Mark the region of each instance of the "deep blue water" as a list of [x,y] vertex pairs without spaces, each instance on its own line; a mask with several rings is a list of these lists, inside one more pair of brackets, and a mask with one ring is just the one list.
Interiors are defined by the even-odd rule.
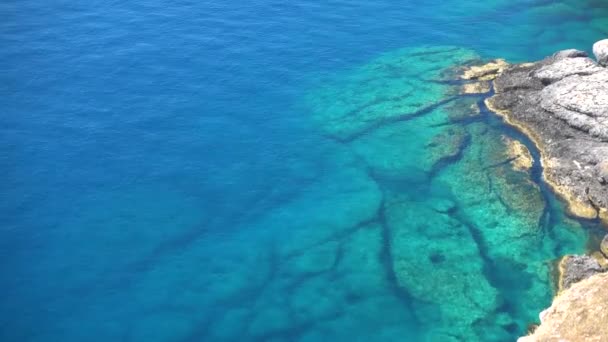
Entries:
[[[548,1],[372,1],[170,1],[6,1],[0,3],[0,166],[4,173],[0,185],[0,339],[4,341],[176,341],[325,339],[328,327],[318,328],[310,321],[276,328],[285,313],[257,308],[279,299],[280,277],[272,276],[274,262],[282,265],[281,252],[276,256],[268,246],[292,229],[311,229],[326,222],[320,219],[311,223],[301,218],[322,203],[325,217],[344,214],[347,220],[356,215],[358,199],[332,210],[333,199],[323,192],[335,184],[332,195],[344,191],[340,181],[356,176],[339,173],[341,148],[318,131],[303,100],[319,80],[356,66],[395,49],[425,45],[454,45],[474,50],[483,57],[504,57],[513,61],[533,60],[567,47],[589,50],[593,42],[608,34],[608,7],[601,2],[579,1],[557,6]],[[349,304],[342,305],[339,316],[349,317],[351,311],[375,312],[374,317],[389,317],[402,332],[376,331],[376,338],[392,340],[409,332],[415,340],[417,323],[405,306],[407,294],[369,304],[371,309],[348,309]],[[322,291],[305,297],[296,313],[319,305],[322,298],[334,298]],[[353,316],[354,327],[364,320],[369,333],[385,324]],[[277,244],[316,245],[288,237]],[[294,277],[301,283],[317,271],[312,268]],[[314,292],[333,284],[321,279]],[[337,314],[320,315],[319,321],[331,321]],[[223,316],[224,332],[219,333],[217,318]],[[266,300],[261,289],[271,293]]]

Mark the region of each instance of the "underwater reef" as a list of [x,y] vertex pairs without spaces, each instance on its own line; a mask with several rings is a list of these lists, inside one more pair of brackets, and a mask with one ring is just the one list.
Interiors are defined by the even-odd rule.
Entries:
[[[285,166],[302,175],[303,188],[281,197],[281,203],[253,213],[245,225],[223,231],[220,239],[211,238],[201,226],[214,218],[198,211],[194,194],[184,199],[175,188],[134,189],[124,196],[113,192],[91,197],[74,208],[79,214],[62,225],[60,241],[69,243],[73,257],[67,260],[59,247],[43,256],[50,263],[40,267],[56,290],[85,295],[68,297],[88,304],[72,311],[62,322],[67,326],[90,314],[89,309],[111,302],[135,302],[137,306],[116,307],[103,323],[106,340],[161,341],[351,341],[423,341],[508,341],[524,335],[541,310],[549,306],[557,286],[556,262],[565,255],[585,254],[591,233],[582,222],[564,215],[561,205],[542,182],[538,148],[524,135],[509,127],[486,107],[483,100],[492,95],[492,80],[511,67],[503,60],[485,60],[472,50],[451,46],[420,47],[395,50],[328,76],[320,75],[302,98],[311,128],[325,137],[317,152],[321,157],[309,162],[285,161]],[[86,296],[85,288],[112,288],[119,283],[125,289],[102,296]],[[52,332],[60,341],[73,332],[59,324]],[[93,331],[97,320],[81,321],[82,332]],[[169,202],[189,215],[158,209]],[[88,240],[78,240],[84,225],[93,232]],[[144,201],[160,194],[165,199],[161,204]],[[59,302],[66,299],[40,297],[40,301]],[[137,215],[141,226],[128,224]],[[115,265],[106,263],[110,257],[121,261]],[[121,226],[121,234],[105,228]],[[163,229],[142,229],[155,224]],[[128,243],[138,239],[137,249]],[[92,250],[105,257],[92,257]],[[117,254],[115,246],[126,246]],[[87,268],[78,261],[87,259]]]
[[[543,177],[548,185],[564,200],[571,215],[608,223],[608,100],[608,39],[594,43],[593,50],[596,60],[591,59],[586,52],[572,49],[560,51],[538,62],[513,65],[501,71],[494,81],[495,95],[485,100],[487,106],[531,139],[539,150],[543,169]],[[533,334],[520,338],[520,341],[604,341],[608,334],[605,330],[607,319],[605,308],[608,303],[605,294],[607,264],[608,235],[606,235],[596,250],[588,255],[566,255],[559,262],[558,294],[551,307],[539,315],[542,323]]]
[[353,153],[382,194],[377,220],[385,243],[384,264],[397,292],[407,303],[408,309],[420,322],[421,330],[415,340],[444,341],[498,341],[512,339],[514,334],[523,333],[538,311],[550,300],[552,289],[552,262],[564,254],[583,252],[586,232],[576,222],[561,216],[536,176],[538,165],[529,149],[515,132],[505,130],[504,125],[485,108],[484,100],[490,93],[492,80],[509,66],[504,60],[484,61],[471,50],[447,46],[443,47],[401,49],[381,56],[368,63],[323,81],[306,99],[314,123],[326,136]]

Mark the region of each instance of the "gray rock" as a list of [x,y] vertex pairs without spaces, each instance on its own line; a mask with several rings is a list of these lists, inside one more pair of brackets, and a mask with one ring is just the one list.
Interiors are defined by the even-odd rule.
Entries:
[[593,53],[595,56],[597,61],[600,65],[607,66],[608,64],[608,39],[604,39],[597,42],[593,45]]
[[[555,83],[548,86],[542,90],[540,95],[542,108],[554,114],[559,118],[565,121],[571,126],[586,132],[594,136],[606,141],[608,140],[608,70],[601,68],[600,72],[595,73],[587,76],[574,76],[565,78]],[[584,60],[580,58],[571,60]]]
[[569,211],[574,215],[591,219],[599,217],[608,223],[608,150],[608,69],[602,67],[587,57],[564,58],[558,59],[550,57],[538,62],[511,66],[502,72],[496,79],[494,83],[496,94],[487,101],[488,107],[504,117],[532,139],[538,147],[541,153],[544,178],[549,184],[568,204]]
[[556,60],[561,59],[567,58],[588,57],[588,54],[584,51],[579,50],[575,49],[566,49],[568,50],[563,50],[556,53],[551,57]]
[[539,79],[544,84],[549,84],[563,79],[572,75],[590,75],[605,70],[590,58],[584,57],[586,58],[572,58],[558,59],[532,72],[531,76]]
[[563,290],[568,288],[573,284],[582,280],[590,277],[593,275],[604,272],[602,268],[596,259],[586,255],[573,255],[564,257],[561,263],[561,278],[560,289]]
[[606,234],[602,240],[600,244],[600,251],[604,256],[608,258],[608,234]]

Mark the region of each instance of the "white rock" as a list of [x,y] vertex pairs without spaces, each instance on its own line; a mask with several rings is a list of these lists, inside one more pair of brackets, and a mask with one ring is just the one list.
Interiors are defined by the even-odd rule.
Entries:
[[596,59],[600,65],[604,66],[608,66],[608,39],[604,39],[597,42],[593,45],[593,54],[595,55]]

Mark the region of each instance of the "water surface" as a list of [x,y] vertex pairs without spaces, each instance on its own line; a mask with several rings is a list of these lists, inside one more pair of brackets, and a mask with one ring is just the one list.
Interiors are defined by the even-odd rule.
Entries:
[[485,340],[506,341],[521,335],[552,298],[551,265],[561,254],[582,252],[592,231],[564,215],[561,205],[539,180],[540,164],[528,172],[514,169],[505,152],[510,139],[520,139],[538,156],[529,142],[486,111],[481,96],[455,96],[453,86],[440,78],[454,64],[498,57],[521,61],[537,59],[563,48],[589,49],[593,42],[608,35],[608,6],[600,1],[445,1],[436,4],[420,1],[225,2],[219,1],[78,2],[26,0],[0,3],[0,51],[1,165],[4,172],[0,197],[1,271],[0,339],[4,341],[163,341]]

